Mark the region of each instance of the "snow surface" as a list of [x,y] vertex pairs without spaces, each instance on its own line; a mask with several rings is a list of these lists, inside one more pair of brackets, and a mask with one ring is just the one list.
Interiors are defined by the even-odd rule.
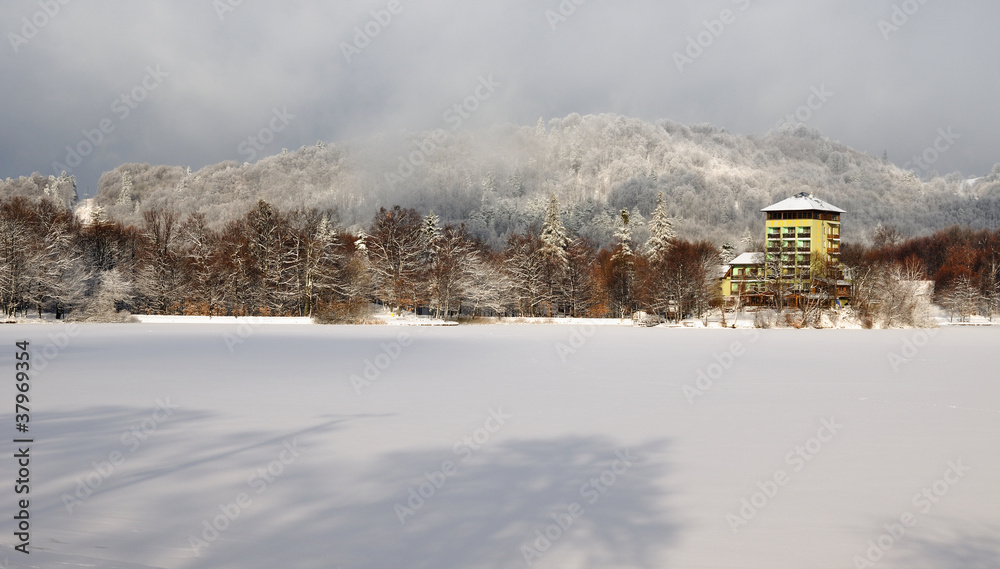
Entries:
[[[916,520],[873,566],[891,569],[1000,568],[1000,390],[995,367],[996,328],[946,328],[935,331],[747,330],[540,326],[378,327],[272,326],[135,325],[1,326],[0,364],[8,370],[3,409],[13,411],[14,341],[30,339],[37,369],[31,380],[31,555],[13,552],[14,460],[10,441],[0,460],[0,555],[5,567],[382,569],[387,568],[525,568],[524,547],[533,547],[532,567],[642,568],[849,568],[907,511]],[[787,480],[735,534],[726,520],[781,470]],[[410,489],[431,496],[401,524],[395,505],[406,505]],[[701,371],[718,379],[690,404],[682,386],[695,386]],[[912,499],[934,484],[943,494],[924,512]],[[243,494],[249,501],[231,521],[219,515]],[[949,461],[972,470],[944,482]],[[13,435],[13,412],[0,415],[2,428]],[[809,461],[796,462],[795,446],[809,447]],[[82,496],[69,512],[63,500],[79,490]],[[223,528],[216,538],[204,528],[214,520]],[[835,434],[820,430],[825,420],[839,425]],[[549,546],[534,532],[547,530],[554,538]],[[196,555],[191,536],[208,539]]]

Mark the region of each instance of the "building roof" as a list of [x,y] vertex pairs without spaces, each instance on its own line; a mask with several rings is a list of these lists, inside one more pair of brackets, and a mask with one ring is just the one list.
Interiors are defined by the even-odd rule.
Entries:
[[846,213],[846,211],[830,204],[811,195],[804,192],[762,209],[762,212],[804,211],[818,211],[838,213]]
[[747,252],[740,255],[728,263],[731,265],[764,265],[764,253],[760,252]]

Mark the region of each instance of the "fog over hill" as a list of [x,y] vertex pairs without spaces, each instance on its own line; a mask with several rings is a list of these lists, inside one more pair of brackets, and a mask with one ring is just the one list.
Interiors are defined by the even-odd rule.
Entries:
[[[755,237],[763,232],[761,208],[799,192],[809,192],[846,210],[843,233],[848,241],[863,241],[878,224],[898,226],[905,234],[920,235],[958,223],[980,229],[1000,226],[1000,164],[986,177],[970,181],[957,174],[921,179],[883,159],[844,146],[807,127],[787,125],[760,137],[733,134],[709,125],[686,126],[665,120],[652,123],[619,115],[571,115],[530,126],[502,125],[482,130],[441,130],[333,144],[319,143],[261,159],[255,163],[223,162],[194,171],[179,165],[125,164],[101,176],[95,201],[116,219],[137,224],[144,208],[168,205],[184,214],[201,210],[216,227],[246,212],[260,198],[282,209],[315,208],[336,210],[338,223],[347,228],[367,226],[377,208],[398,205],[416,208],[422,215],[433,209],[445,223],[466,223],[473,233],[498,246],[511,234],[541,223],[548,195],[558,196],[567,228],[603,243],[611,242],[615,213],[625,208],[648,219],[658,192],[664,193],[679,236],[736,242],[748,228]],[[53,180],[40,176],[0,182],[3,195],[41,192]]]

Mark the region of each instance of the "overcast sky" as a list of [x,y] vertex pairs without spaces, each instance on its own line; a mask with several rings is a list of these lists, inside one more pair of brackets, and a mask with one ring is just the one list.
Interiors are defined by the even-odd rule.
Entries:
[[[321,140],[335,142],[372,134],[507,122],[526,124],[574,113],[619,113],[651,120],[663,118],[685,123],[711,123],[737,133],[763,134],[791,114],[832,139],[910,167],[923,174],[930,170],[981,176],[1000,160],[1000,44],[997,37],[1000,3],[995,0],[506,0],[489,2],[449,0],[292,1],[236,0],[3,0],[0,10],[4,42],[0,49],[0,178],[50,172],[64,164],[77,177],[81,192],[94,191],[99,174],[127,161],[199,167],[224,160],[247,161]],[[463,100],[475,112],[445,113]]]

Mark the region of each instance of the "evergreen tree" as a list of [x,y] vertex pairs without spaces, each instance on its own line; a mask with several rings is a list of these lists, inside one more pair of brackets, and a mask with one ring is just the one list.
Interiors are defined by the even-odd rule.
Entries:
[[566,260],[566,251],[569,241],[566,230],[561,221],[558,199],[551,194],[544,222],[541,237],[543,244],[543,248],[548,254],[557,258],[562,262]]
[[744,252],[755,252],[753,251],[756,241],[751,232],[749,227],[747,227],[744,232],[741,238],[740,242]]
[[427,244],[432,247],[441,237],[442,233],[440,225],[440,218],[431,210],[427,216],[425,216],[424,221],[423,233]]
[[737,257],[736,248],[731,242],[727,241],[722,245],[720,252],[720,259],[723,264],[727,264]]
[[619,250],[616,255],[632,257],[633,252],[631,247],[632,243],[630,221],[630,212],[626,209],[622,209],[620,213],[618,222],[615,233],[615,237],[618,242]]
[[656,201],[656,207],[648,224],[648,227],[650,236],[646,245],[646,253],[653,260],[660,260],[669,250],[675,236],[671,219],[667,215],[664,200],[664,196],[663,192],[659,192]]
[[618,244],[615,252],[611,259],[611,268],[609,277],[606,284],[609,294],[609,301],[613,311],[618,313],[619,318],[626,318],[634,312],[635,282],[635,267],[630,224],[630,212],[626,209],[621,209],[618,225],[615,234]]
[[131,192],[133,186],[131,173],[126,170],[122,172],[121,179],[121,191],[117,203],[119,205],[132,205],[132,196]]
[[567,250],[569,242],[566,230],[561,221],[558,201],[555,195],[551,195],[540,238],[541,244],[540,252],[544,271],[543,278],[547,287],[548,298],[546,303],[549,315],[555,312],[561,312],[566,305],[563,285],[569,268],[569,258]]

